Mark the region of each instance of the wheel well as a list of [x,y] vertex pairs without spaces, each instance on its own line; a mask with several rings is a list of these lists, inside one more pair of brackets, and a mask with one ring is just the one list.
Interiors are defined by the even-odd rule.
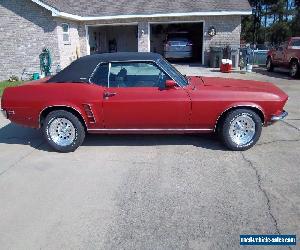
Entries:
[[70,107],[64,106],[50,106],[52,107],[48,107],[43,110],[40,115],[39,120],[40,127],[42,127],[45,119],[50,112],[58,110],[63,110],[71,113],[77,117],[84,127],[86,131],[87,129],[87,127],[85,122],[83,118],[79,112],[75,109]]
[[215,130],[218,130],[220,125],[222,124],[224,120],[228,113],[234,110],[239,109],[246,109],[254,111],[257,115],[258,114],[261,119],[263,124],[264,124],[265,119],[264,114],[260,109],[256,107],[246,106],[236,106],[238,107],[233,107],[228,109],[221,114],[216,123]]
[[299,63],[299,60],[296,58],[291,58],[290,60],[290,64],[294,62]]

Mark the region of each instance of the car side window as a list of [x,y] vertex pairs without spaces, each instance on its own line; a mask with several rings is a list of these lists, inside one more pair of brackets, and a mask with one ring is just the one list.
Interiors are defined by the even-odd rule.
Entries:
[[109,79],[109,87],[147,87],[164,88],[166,80],[171,78],[166,74],[155,64],[151,62],[117,62],[115,63],[111,63]]
[[282,45],[278,47],[278,51],[283,51],[284,50],[284,46]]
[[293,39],[291,43],[291,46],[294,47],[300,47],[300,39]]
[[101,63],[96,69],[91,78],[90,77],[90,82],[101,86],[106,87],[108,86],[108,80],[109,64],[107,63]]

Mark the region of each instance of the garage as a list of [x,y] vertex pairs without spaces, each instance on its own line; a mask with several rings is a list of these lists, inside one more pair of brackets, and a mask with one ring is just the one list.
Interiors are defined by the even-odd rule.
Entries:
[[138,37],[137,39],[138,32],[138,28],[136,24],[134,25],[114,25],[92,26],[87,26],[89,43],[90,54],[98,53],[117,52],[138,52]]
[[[187,50],[190,50],[191,55],[188,56],[184,55],[179,55],[179,58],[176,58],[176,61],[191,61],[199,63],[203,63],[203,22],[185,22],[177,23],[171,22],[173,23],[150,23],[150,44],[151,52],[155,52],[168,57],[166,53],[166,44],[170,44],[170,40],[181,40],[185,39],[188,43],[182,45],[191,47]],[[174,48],[177,49],[182,49],[180,48]]]

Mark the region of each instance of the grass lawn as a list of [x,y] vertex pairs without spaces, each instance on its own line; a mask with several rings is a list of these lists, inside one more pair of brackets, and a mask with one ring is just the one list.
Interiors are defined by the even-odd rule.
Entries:
[[20,85],[22,82],[22,81],[11,82],[7,81],[4,81],[0,82],[0,97],[2,96],[3,92],[3,90],[7,87]]

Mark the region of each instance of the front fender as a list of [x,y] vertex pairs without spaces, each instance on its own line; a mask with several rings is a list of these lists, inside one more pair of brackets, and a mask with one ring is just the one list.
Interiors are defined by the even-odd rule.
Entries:
[[221,118],[224,114],[230,110],[240,108],[249,108],[257,110],[262,113],[261,114],[263,119],[263,124],[265,124],[266,120],[266,115],[264,110],[259,104],[248,102],[244,102],[246,103],[233,103],[229,105],[225,106],[224,110],[218,114],[218,117],[215,124],[214,129],[215,131],[218,123]]

